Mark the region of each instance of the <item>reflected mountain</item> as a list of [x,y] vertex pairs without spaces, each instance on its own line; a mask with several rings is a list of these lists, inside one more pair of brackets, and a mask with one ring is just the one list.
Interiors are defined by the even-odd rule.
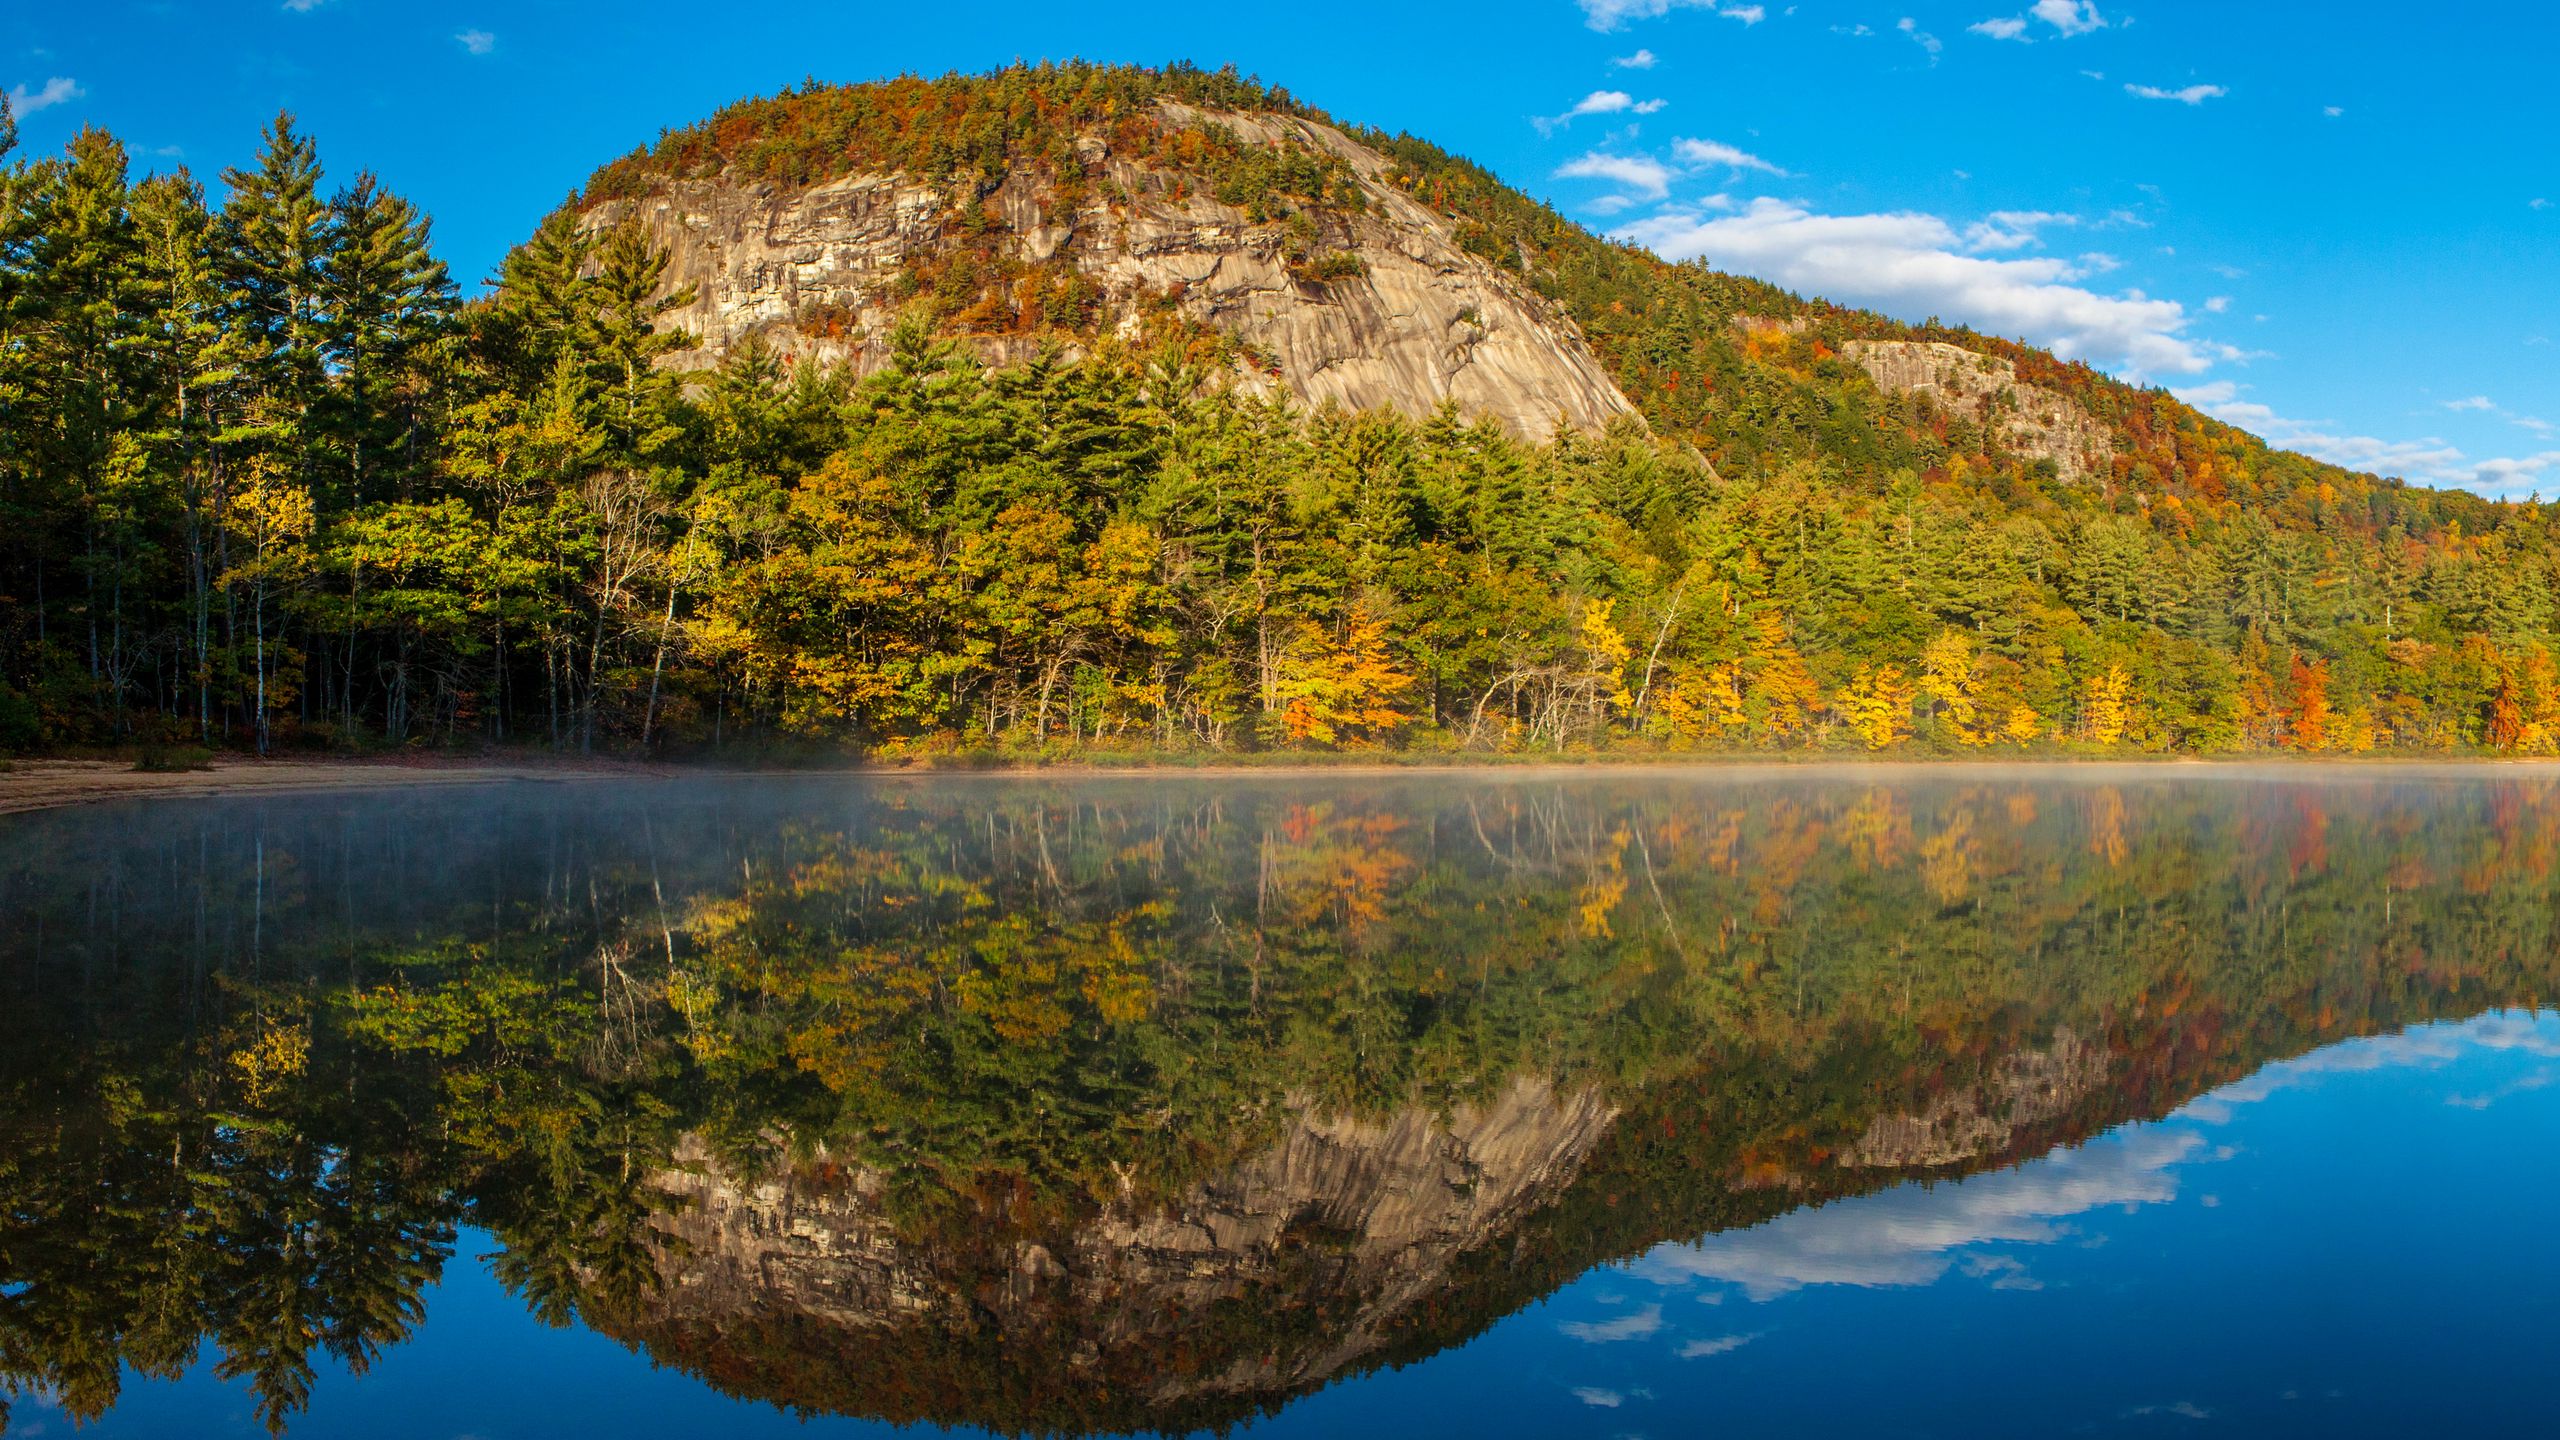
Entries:
[[[0,1384],[90,1418],[110,1412],[129,1378],[174,1375],[205,1345],[284,1430],[330,1359],[358,1369],[414,1331],[462,1224],[498,1237],[497,1272],[538,1317],[608,1333],[729,1393],[801,1410],[1048,1434],[1225,1426],[1350,1376],[1454,1346],[1596,1265],[1633,1258],[1765,1293],[1827,1277],[1944,1266],[1943,1246],[1869,1254],[1822,1233],[1837,1199],[2014,1166],[2345,1038],[2537,1000],[2560,966],[2548,883],[2560,845],[2560,785],[2531,772],[2083,770],[1874,778],[1782,772],[1503,780],[697,781],[118,807],[21,818],[0,831],[0,1311]],[[2129,1144],[2036,1171],[2091,1204],[2137,1200],[2165,1160]],[[2022,1227],[2043,1214],[2002,1175],[1966,1191]],[[1874,1199],[1962,1233],[1918,1187]]]

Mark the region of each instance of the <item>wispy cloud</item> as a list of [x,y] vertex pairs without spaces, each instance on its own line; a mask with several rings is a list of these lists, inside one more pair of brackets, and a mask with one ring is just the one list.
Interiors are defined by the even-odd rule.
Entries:
[[294,13],[308,13],[326,4],[329,0],[283,0],[282,9]]
[[1989,18],[1968,27],[1969,32],[1983,35],[1996,40],[2032,43],[2030,17],[2051,28],[2061,38],[2069,38],[2107,28],[2109,23],[2090,0],[2038,0],[2025,15]]
[[2081,219],[2075,214],[2040,211],[1997,211],[1966,227],[1964,234],[1967,249],[1974,251],[2011,251],[2040,244],[2040,230],[2051,227],[2076,227]]
[[1749,25],[1756,25],[1767,16],[1761,4],[1734,4],[1724,0],[1578,0],[1590,29],[1605,32],[1617,30],[1629,22],[1659,18],[1676,9],[1704,10]]
[[1559,1332],[1568,1337],[1589,1344],[1615,1343],[1649,1337],[1663,1329],[1662,1308],[1658,1305],[1648,1305],[1637,1311],[1605,1322],[1569,1322],[1558,1325]]
[[2083,285],[2097,267],[2055,256],[1995,258],[1976,253],[1981,241],[2015,233],[2022,214],[2010,211],[2007,230],[1975,228],[1972,236],[1939,216],[1915,212],[1848,215],[1819,214],[1800,203],[1760,198],[1737,214],[1708,216],[1692,210],[1672,210],[1631,223],[1614,233],[1675,260],[1699,258],[1794,289],[1912,317],[1938,315],[2047,346],[2064,357],[2114,367],[2143,378],[2198,375],[2232,352],[2186,334],[2192,318],[2180,304],[2134,291],[2108,296]]
[[496,37],[490,32],[476,28],[459,32],[453,37],[467,53],[474,56],[485,56],[493,50]]
[[2229,93],[2225,87],[2213,84],[2195,84],[2174,90],[2148,85],[2128,83],[2123,87],[2127,94],[2149,100],[2172,101],[2192,106],[2200,105],[2206,100],[2225,96]]
[[1588,1406],[1612,1409],[1618,1408],[1624,1404],[1626,1396],[1619,1391],[1598,1387],[1573,1387],[1570,1393],[1578,1400]]
[[2055,28],[2064,37],[2076,36],[2107,28],[2108,23],[2101,15],[2092,0],[2038,0],[2029,10],[2034,17]]
[[1661,162],[1645,156],[1619,155],[1593,151],[1567,162],[1554,172],[1554,179],[1602,179],[1627,187],[1643,198],[1658,200],[1666,197],[1673,172]]
[[2444,402],[2444,408],[2451,411],[2481,413],[2496,417],[2539,436],[2549,436],[2560,432],[2560,425],[2542,417],[2517,412],[2499,404],[2486,396],[2476,395]]
[[1920,28],[1915,18],[1906,16],[1898,20],[1896,28],[1920,46],[1929,56],[1933,66],[1943,48],[1942,42],[1934,35]]
[[1757,1333],[1692,1340],[1682,1345],[1678,1353],[1681,1358],[1702,1358],[1730,1353],[1743,1347],[1758,1337]]
[[1613,58],[1611,64],[1618,68],[1638,70],[1649,70],[1657,64],[1657,56],[1648,48],[1641,48],[1631,55]]
[[1658,98],[1639,101],[1631,93],[1615,90],[1594,90],[1560,115],[1551,117],[1532,117],[1532,123],[1543,136],[1568,125],[1576,118],[1627,113],[1637,115],[1652,115],[1665,108],[1668,101]]
[[1696,139],[1679,139],[1673,145],[1673,154],[1685,163],[1702,167],[1721,167],[1737,170],[1757,171],[1776,176],[1786,176],[1788,172],[1758,156],[1719,141]]
[[56,76],[48,79],[43,85],[32,92],[23,84],[10,88],[8,97],[13,113],[22,118],[45,109],[85,97],[86,91],[71,78]]
[[[2513,498],[2540,487],[2560,466],[2560,449],[2476,461],[2454,443],[2435,435],[2396,440],[2342,432],[2333,422],[2285,417],[2261,402],[2245,398],[2245,387],[2226,379],[2172,391],[2180,400],[2226,422],[2247,429],[2276,444],[2349,469],[2399,477],[2425,484],[2468,488],[2494,497]],[[2514,423],[2536,434],[2553,434],[2552,424],[2537,417],[2509,417]],[[2474,409],[2465,403],[2448,408]]]

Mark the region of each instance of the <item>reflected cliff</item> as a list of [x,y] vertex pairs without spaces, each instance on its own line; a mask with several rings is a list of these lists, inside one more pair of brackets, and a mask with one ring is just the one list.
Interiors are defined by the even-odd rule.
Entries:
[[2560,842],[2560,785],[2533,772],[2087,770],[1901,777],[1598,775],[1570,780],[753,780],[151,805],[23,817],[0,834],[0,1385],[88,1418],[209,1350],[288,1429],[328,1360],[356,1370],[415,1332],[461,1225],[496,1235],[500,1277],[543,1320],[598,1328],[733,1394],[804,1410],[1058,1434],[1223,1425],[1346,1377],[1450,1347],[1598,1264],[1642,1256],[1750,1286],[1795,1276],[1744,1245],[1662,1249],[1703,1236],[1797,1234],[1763,1222],[1907,1181],[2004,1169],[2344,1038],[2538,1000],[2560,963],[2548,883]]

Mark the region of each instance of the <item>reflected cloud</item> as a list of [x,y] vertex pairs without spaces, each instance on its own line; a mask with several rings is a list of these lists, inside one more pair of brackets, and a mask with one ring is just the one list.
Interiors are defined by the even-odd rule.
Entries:
[[1682,1359],[1701,1358],[1725,1354],[1739,1349],[1758,1338],[1757,1332],[1688,1341],[1677,1352]]
[[[1959,1249],[1984,1243],[2043,1243],[2069,1235],[2064,1219],[2106,1207],[2164,1203],[2177,1195],[2173,1167],[2203,1149],[2203,1138],[2192,1131],[2145,1128],[2002,1172],[1934,1186],[1913,1184],[1789,1214],[1748,1229],[1712,1236],[1697,1243],[1659,1246],[1630,1267],[1640,1276],[1667,1285],[1703,1279],[1736,1284],[1753,1300],[1765,1301],[1807,1286],[1907,1287],[1934,1284],[1956,1264]],[[1967,1262],[1977,1276],[1997,1274],[2009,1289],[2033,1284],[2016,1262],[1987,1257]]]
[[1663,1328],[1662,1308],[1658,1305],[1649,1305],[1638,1311],[1607,1322],[1569,1322],[1558,1325],[1559,1332],[1570,1338],[1593,1344],[1611,1343],[1648,1337]]
[[2211,1091],[2184,1106],[2170,1118],[2212,1124],[2228,1122],[2235,1106],[2253,1103],[2327,1075],[2366,1072],[2390,1068],[2435,1068],[2480,1051],[2505,1052],[2560,1059],[2560,1029],[2527,1011],[2493,1011],[2459,1022],[2421,1025],[2390,1034],[2347,1040],[2290,1060],[2272,1063],[2244,1079]]

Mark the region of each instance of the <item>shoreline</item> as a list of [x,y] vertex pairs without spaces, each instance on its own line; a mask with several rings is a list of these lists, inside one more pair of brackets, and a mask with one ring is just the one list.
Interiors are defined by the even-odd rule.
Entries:
[[1739,781],[1846,772],[1903,779],[1942,775],[2112,774],[2132,779],[2221,771],[2264,780],[2335,772],[2451,776],[2506,769],[2560,768],[2560,759],[2533,757],[2330,756],[1933,757],[1924,759],[1850,756],[1593,756],[1575,757],[1427,757],[1398,760],[1297,758],[1273,763],[1188,763],[1160,760],[971,766],[853,764],[798,767],[740,767],[607,759],[395,757],[338,759],[216,757],[205,770],[144,773],[119,760],[19,758],[0,777],[0,816],[124,800],[205,798],[247,793],[286,794],[477,784],[639,780],[864,779],[923,781],[1149,778],[1222,780],[1463,776],[1484,780],[1540,781],[1608,775],[1706,774]]
[[644,778],[674,773],[669,767],[615,761],[458,759],[411,757],[352,759],[254,759],[220,755],[199,771],[144,772],[123,761],[17,758],[0,777],[0,816],[133,799],[185,799],[249,793],[285,794],[471,784]]

